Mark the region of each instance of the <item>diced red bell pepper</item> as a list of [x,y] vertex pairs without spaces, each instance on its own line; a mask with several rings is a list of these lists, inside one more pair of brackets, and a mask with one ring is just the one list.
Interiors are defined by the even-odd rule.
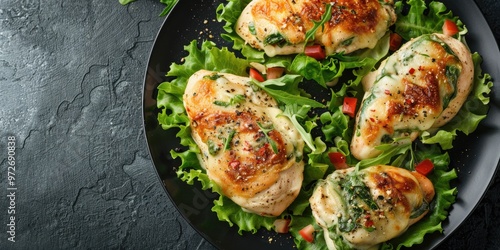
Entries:
[[455,22],[451,21],[453,20],[446,19],[444,22],[442,29],[443,29],[443,34],[450,36],[453,36],[459,32],[459,30]]
[[315,230],[313,225],[311,223],[300,230],[299,233],[302,237],[303,238],[308,242],[312,243],[314,240],[314,234]]
[[265,80],[261,73],[257,70],[254,68],[250,68],[249,73],[250,77],[260,82],[263,82]]
[[393,52],[397,50],[401,47],[402,41],[403,40],[401,36],[399,34],[395,33],[391,33],[390,35],[389,46],[390,44],[389,50]]
[[290,219],[276,219],[273,224],[274,224],[274,228],[277,233],[288,233],[289,231]]
[[415,171],[416,171],[421,174],[425,176],[426,176],[434,169],[434,165],[432,161],[430,159],[426,159],[422,161],[415,166]]
[[349,168],[348,164],[346,163],[346,159],[344,155],[340,152],[332,152],[328,153],[328,155],[329,158],[331,163],[332,163],[336,170],[344,169]]
[[342,111],[343,113],[348,115],[353,118],[355,115],[356,108],[357,102],[357,98],[353,97],[344,97]]
[[315,58],[317,60],[321,60],[326,58],[326,53],[324,49],[324,48],[319,45],[309,45],[311,46],[306,46],[304,53],[308,56]]
[[275,79],[281,77],[283,75],[285,68],[281,67],[270,67],[269,69],[268,67],[266,71],[267,79]]

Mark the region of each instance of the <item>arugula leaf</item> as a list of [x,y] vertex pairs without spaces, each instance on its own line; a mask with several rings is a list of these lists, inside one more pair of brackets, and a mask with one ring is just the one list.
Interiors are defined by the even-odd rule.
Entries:
[[357,165],[361,169],[372,166],[379,165],[393,165],[392,160],[399,155],[405,155],[411,148],[412,144],[408,141],[407,143],[400,143],[382,144],[375,148],[382,151],[382,153],[376,157],[368,159],[361,160]]
[[306,32],[305,37],[305,39],[304,46],[306,46],[309,40],[314,40],[316,32],[321,27],[323,30],[324,28],[324,24],[331,19],[332,13],[331,14],[332,4],[328,3],[329,4],[325,4],[326,9],[321,18],[320,21],[313,21],[314,25],[313,28],[312,28]]
[[252,83],[262,89],[279,102],[285,105],[293,105],[295,104],[309,106],[315,108],[324,107],[324,105],[308,97],[302,96],[298,85],[302,80],[302,76],[298,75],[287,74],[279,78],[267,80],[263,82],[259,82],[255,80],[252,80]]
[[231,142],[233,138],[236,133],[236,130],[231,130],[229,133],[228,137],[223,140],[224,142],[224,147],[223,145],[224,150],[229,150],[230,148]]
[[278,154],[278,150],[276,142],[267,134],[273,130],[274,130],[274,126],[271,124],[272,125],[268,128],[263,127],[263,125],[262,124],[258,122],[257,124],[260,129],[264,134],[266,139],[270,145],[272,149],[275,154]]

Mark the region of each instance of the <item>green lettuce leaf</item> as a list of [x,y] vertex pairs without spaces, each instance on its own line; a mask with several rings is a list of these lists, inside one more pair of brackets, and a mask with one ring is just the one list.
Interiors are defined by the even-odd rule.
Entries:
[[218,200],[214,200],[214,205],[211,210],[216,212],[219,220],[228,222],[229,225],[232,226],[236,224],[238,228],[238,233],[241,234],[246,231],[256,233],[259,228],[264,228],[268,230],[272,230],[273,226],[273,222],[277,219],[273,217],[260,216],[256,214],[244,212],[240,206],[235,203],[225,196],[221,195]]
[[[457,25],[459,29],[459,36],[466,34],[466,29],[463,23],[450,11],[446,7],[443,3],[435,1],[431,2],[427,5],[425,0],[409,0],[407,1],[396,1],[395,6],[397,14],[397,20],[395,24],[395,32],[402,36],[406,41],[424,34],[438,33],[442,33],[442,27],[445,20],[448,19],[454,21]],[[405,7],[409,7],[408,12]]]

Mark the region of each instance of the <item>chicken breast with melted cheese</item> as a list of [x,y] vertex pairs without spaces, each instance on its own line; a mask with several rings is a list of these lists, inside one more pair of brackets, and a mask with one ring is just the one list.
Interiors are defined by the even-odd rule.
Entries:
[[207,172],[209,178],[221,188],[223,194],[231,199],[246,211],[266,216],[279,216],[297,196],[302,185],[304,164],[302,160],[302,152],[304,143],[299,133],[288,118],[280,115],[282,113],[275,100],[263,91],[253,89],[250,84],[250,78],[215,72],[200,70],[190,77],[184,95],[184,105],[190,120],[192,135],[200,150],[200,162]]
[[474,68],[471,54],[467,47],[457,39],[440,34],[429,34],[413,39],[405,44],[397,51],[380,64],[378,69],[364,77],[363,86],[366,92],[356,118],[356,124],[351,146],[351,153],[358,159],[364,159],[374,157],[382,152],[374,148],[382,143],[390,142],[398,138],[408,138],[413,141],[424,131],[433,131],[445,124],[455,116],[471,91],[474,73]]
[[245,7],[236,24],[236,31],[250,46],[264,51],[268,56],[292,54],[303,52],[306,39],[306,33],[314,27],[314,22],[319,22],[326,10],[326,3],[331,5],[331,17],[322,28],[317,29],[311,42],[325,47],[327,55],[339,52],[349,53],[364,48],[373,48],[396,19],[392,0],[254,0]]
[[383,165],[377,165],[357,171],[353,168],[335,171],[317,184],[310,200],[313,215],[317,223],[325,231],[324,235],[329,249],[345,249],[335,244],[340,241],[356,249],[369,249],[381,243],[396,237],[406,231],[408,227],[418,221],[428,212],[429,204],[433,198],[435,193],[433,185],[427,178],[419,173],[396,167]]

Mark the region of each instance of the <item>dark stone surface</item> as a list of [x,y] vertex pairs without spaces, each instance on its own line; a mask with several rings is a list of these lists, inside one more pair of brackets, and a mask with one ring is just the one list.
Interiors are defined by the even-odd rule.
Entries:
[[[19,0],[0,0],[0,93],[2,105],[0,109],[0,225],[0,249],[114,249],[119,248],[142,249],[215,249],[194,231],[175,209],[156,178],[147,150],[142,127],[142,92],[144,72],[153,41],[163,21],[158,15],[164,7],[156,0],[141,0],[124,7],[115,0],[55,1]],[[485,197],[473,214],[464,223],[439,249],[500,249],[500,176],[497,175]],[[15,207],[16,225],[15,243],[8,242],[8,218],[7,148],[8,136],[14,136],[16,145]],[[500,42],[500,2],[495,0],[476,0]]]

